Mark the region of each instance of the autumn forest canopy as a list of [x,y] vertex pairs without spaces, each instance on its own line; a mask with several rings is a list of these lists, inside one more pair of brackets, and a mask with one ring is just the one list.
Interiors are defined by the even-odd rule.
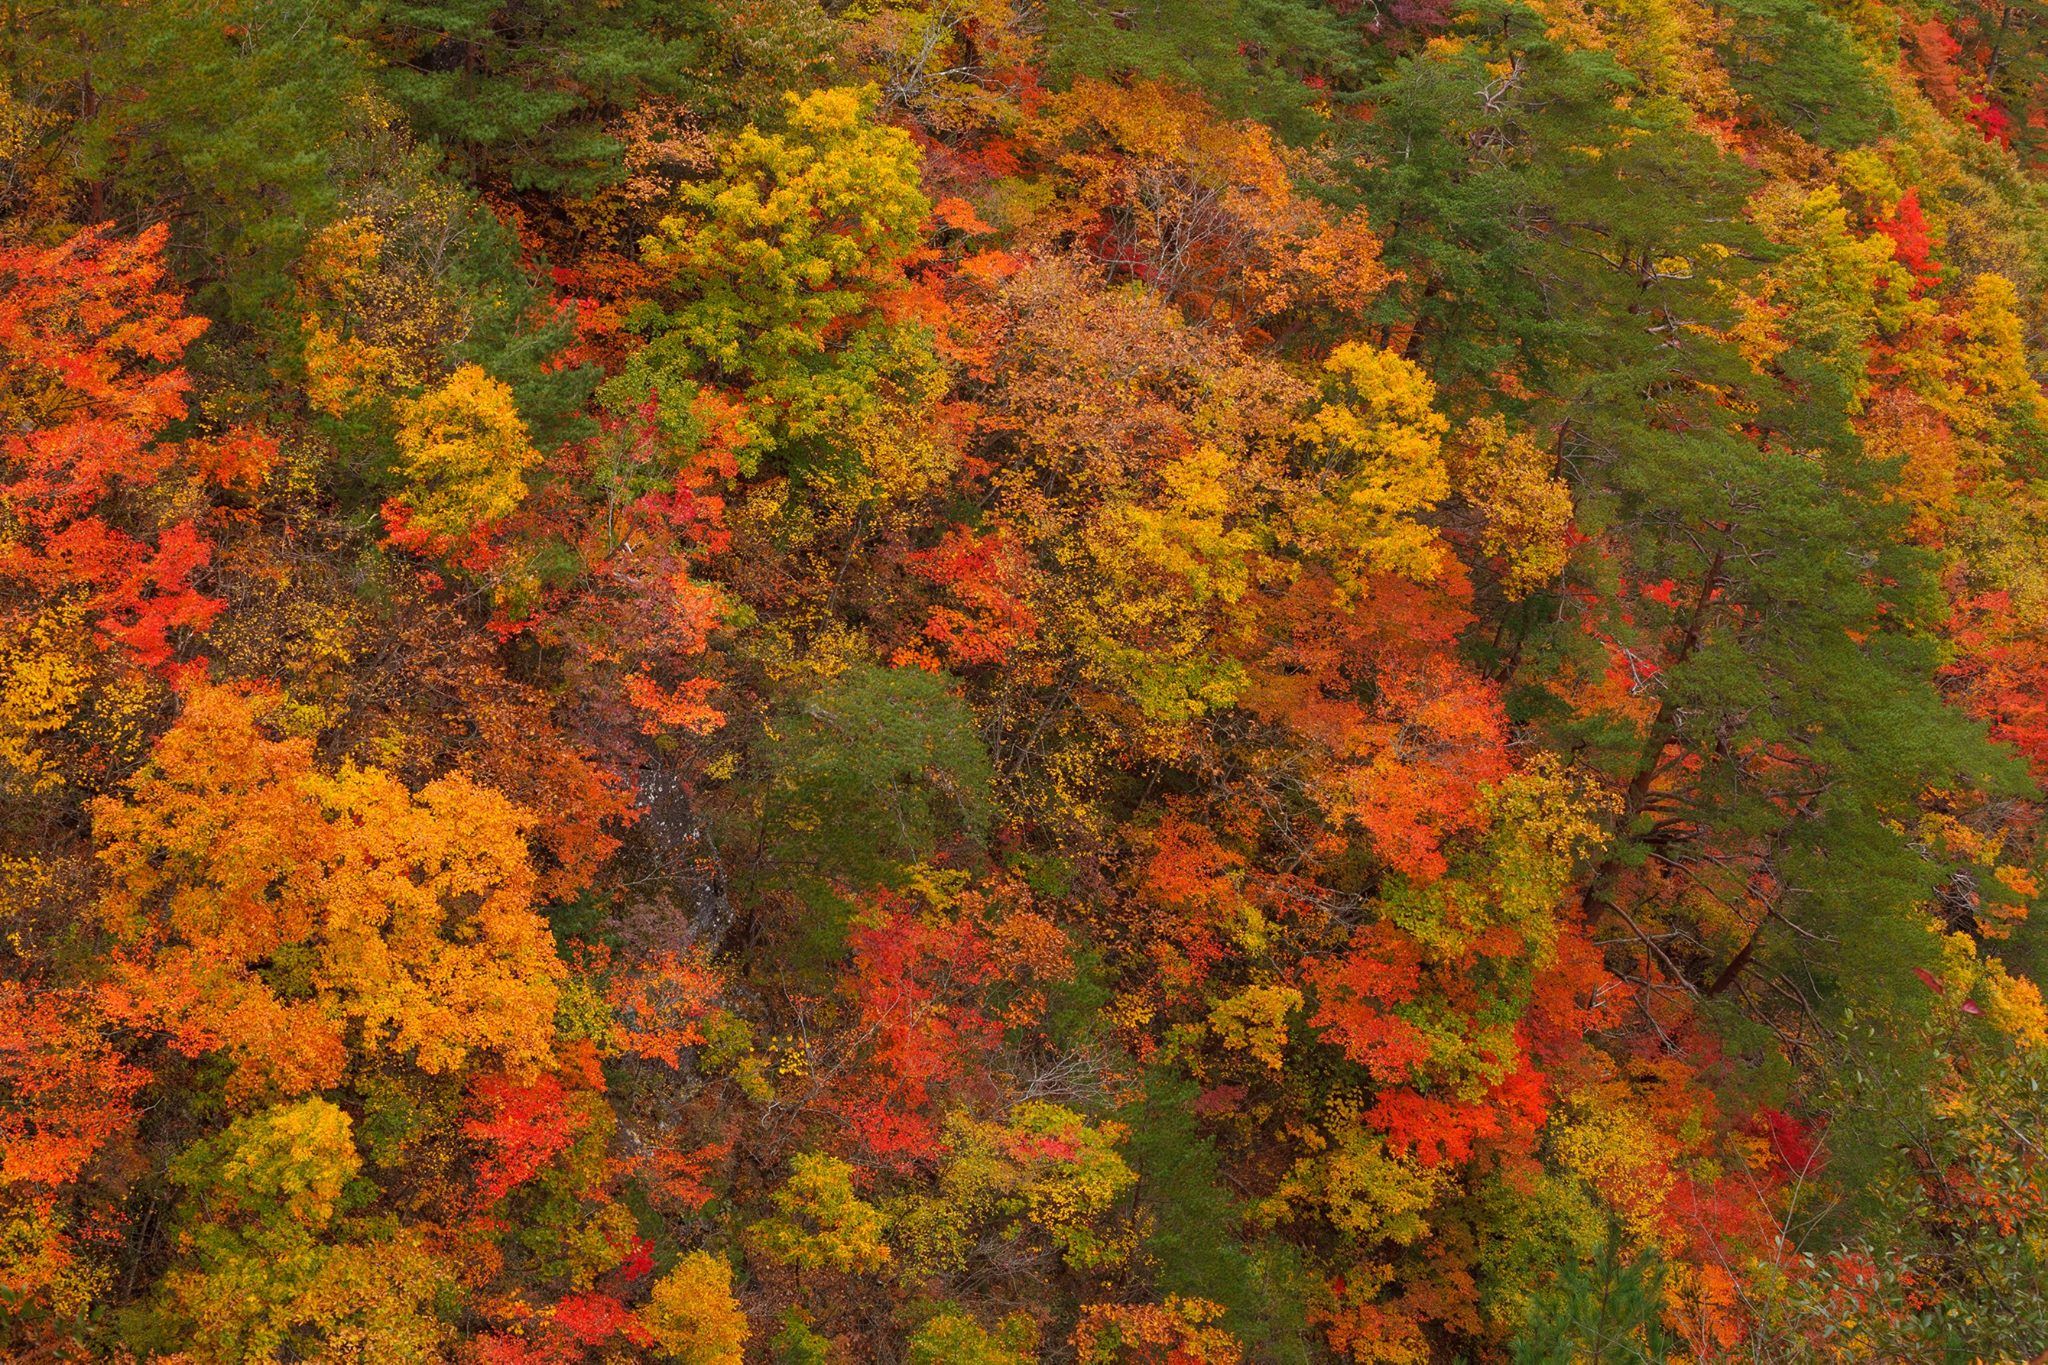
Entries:
[[2048,1350],[2048,934],[2048,0],[0,0],[0,1359],[28,1362],[452,1362],[456,1365],[1578,1365],[1582,1362],[2041,1362]]

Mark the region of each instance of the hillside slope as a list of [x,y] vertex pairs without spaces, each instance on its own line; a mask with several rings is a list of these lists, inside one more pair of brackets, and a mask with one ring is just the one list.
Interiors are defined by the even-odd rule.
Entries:
[[899,1362],[2032,1361],[2048,1342],[2048,1012],[2036,987],[2048,745],[2048,6],[1870,0],[605,0],[83,0],[0,11],[0,1355],[26,1361]]

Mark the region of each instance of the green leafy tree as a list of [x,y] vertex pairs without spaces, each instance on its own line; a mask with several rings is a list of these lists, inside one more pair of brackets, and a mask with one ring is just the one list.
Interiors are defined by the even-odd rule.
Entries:
[[100,222],[122,215],[176,225],[174,265],[192,283],[198,306],[245,321],[278,302],[288,286],[287,272],[307,233],[334,210],[333,154],[353,123],[352,103],[370,89],[368,74],[328,8],[317,0],[176,0],[146,6],[88,0],[84,3],[11,10],[0,30],[0,57],[18,94],[52,111],[40,124],[39,157],[63,167],[85,222]]
[[1654,1253],[1628,1255],[1619,1225],[1612,1225],[1592,1264],[1568,1266],[1553,1285],[1537,1295],[1511,1351],[1516,1365],[1661,1365],[1681,1349],[1679,1340],[1662,1327],[1664,1268]]
[[1798,132],[1823,146],[1840,149],[1868,143],[1888,130],[1895,115],[1882,83],[1877,82],[1850,27],[1808,0],[1738,0],[1730,9],[1733,22],[1719,53],[1736,88],[1776,125]]
[[[1608,767],[1622,802],[1617,832],[1585,898],[1638,943],[1632,970],[1698,995],[1752,1001],[1749,971],[1797,962],[1807,1008],[1840,1009],[1845,989],[1899,993],[1930,950],[1922,907],[1946,872],[1901,832],[1928,787],[2013,791],[2019,775],[1937,692],[1939,596],[1934,562],[1906,542],[1890,464],[1868,458],[1852,426],[1848,390],[1798,382],[1839,360],[1837,338],[1824,328],[1792,337],[1767,373],[1736,344],[1734,299],[1766,259],[1824,242],[1773,244],[1744,218],[1753,176],[1697,133],[1675,100],[1634,97],[1632,79],[1607,56],[1557,45],[1527,9],[1505,5],[1474,14],[1458,48],[1428,49],[1402,62],[1378,89],[1382,112],[1364,129],[1389,265],[1404,269],[1417,322],[1409,348],[1451,374],[1517,373],[1523,411],[1571,482],[1578,525],[1590,538],[1565,578],[1578,597],[1541,594],[1502,612],[1495,672],[1511,682],[1511,713]],[[1606,675],[1629,704],[1575,706],[1578,680]],[[1677,947],[1651,936],[1684,925]]]
[[1825,1221],[1797,1252],[1758,1276],[1759,1339],[1776,1358],[1799,1364],[1853,1360],[2021,1360],[2048,1334],[2048,1202],[2043,1196],[2044,1156],[2036,1137],[2048,1122],[2048,1022],[2032,984],[2009,976],[1997,962],[1953,941],[1932,1018],[1874,1015],[1840,1034],[1820,1101],[1871,1133],[1848,1141],[1839,1121],[1828,1134],[1829,1150],[1842,1165],[1830,1173],[1851,1203],[1842,1215]]
[[940,676],[913,669],[886,669],[861,664],[793,707],[757,752],[763,785],[760,802],[764,851],[772,862],[799,874],[873,882],[896,868],[928,858],[948,836],[980,834],[987,821],[991,768],[969,710]]
[[1356,85],[1361,14],[1347,21],[1343,10],[1297,0],[1231,0],[1221,4],[1199,0],[1148,0],[1113,11],[1083,0],[1053,0],[1044,7],[1047,67],[1062,84],[1077,77],[1159,77],[1203,91],[1230,116],[1257,118],[1291,140],[1310,141],[1324,126],[1325,114],[1316,107],[1322,91]]
[[457,156],[476,177],[516,189],[580,195],[623,176],[622,145],[607,129],[612,119],[652,95],[682,100],[706,93],[698,72],[715,14],[709,5],[669,0],[632,0],[595,6],[566,0],[519,3],[508,0],[380,0],[367,7],[357,29],[383,60],[379,78],[407,112],[415,128]]

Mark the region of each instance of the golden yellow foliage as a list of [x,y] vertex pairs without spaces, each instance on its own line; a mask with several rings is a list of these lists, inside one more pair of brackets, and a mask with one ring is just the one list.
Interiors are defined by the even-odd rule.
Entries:
[[1645,1243],[1654,1239],[1663,1223],[1665,1201],[1675,1181],[1668,1159],[1668,1140],[1648,1118],[1612,1094],[1601,1103],[1578,1103],[1553,1117],[1549,1132],[1550,1147],[1560,1167],[1574,1174],[1615,1211],[1632,1236]]
[[527,493],[522,473],[540,461],[507,386],[475,365],[464,365],[436,389],[419,398],[398,403],[398,444],[405,489],[401,496],[417,526],[437,535],[458,536],[515,511]]
[[2048,1010],[2038,986],[2030,979],[2010,973],[1996,955],[1980,954],[1975,943],[1968,935],[1957,933],[1943,936],[1943,975],[1953,998],[1959,1002],[1982,999],[1985,1017],[2018,1046],[2029,1049],[2048,1049]]
[[1948,350],[1955,364],[1955,374],[1986,412],[1968,425],[1982,431],[2001,421],[2024,420],[2036,425],[2048,423],[2048,402],[2030,369],[2018,294],[2013,282],[2001,273],[1979,273],[1971,282],[1959,316],[1954,319],[1958,333]]
[[1286,985],[1253,986],[1216,1004],[1210,1012],[1209,1026],[1225,1048],[1246,1053],[1276,1073],[1282,1068],[1288,1032],[1287,1018],[1302,1008],[1304,997],[1302,991]]
[[88,685],[90,662],[78,647],[85,638],[84,613],[74,607],[58,607],[33,617],[0,622],[0,789],[24,795],[43,794],[61,785],[65,775],[51,754],[42,747],[42,738],[65,727],[76,714]]
[[1503,418],[1490,414],[1467,423],[1450,467],[1458,493],[1480,517],[1480,552],[1503,562],[1498,574],[1503,595],[1519,601],[1561,574],[1569,554],[1568,536],[1574,512],[1569,486],[1555,473],[1555,460],[1523,432],[1510,433]]
[[1301,1157],[1262,1206],[1265,1216],[1276,1219],[1302,1213],[1322,1216],[1335,1230],[1360,1243],[1384,1241],[1402,1245],[1413,1244],[1429,1233],[1428,1211],[1450,1187],[1451,1168],[1426,1166],[1416,1158],[1392,1152],[1382,1136],[1363,1124],[1351,1104],[1334,1105],[1328,1129],[1309,1134],[1310,1154]]
[[1597,853],[1606,844],[1608,823],[1619,808],[1619,800],[1590,777],[1567,768],[1554,754],[1541,754],[1483,795],[1481,807],[1493,827],[1486,864],[1490,892],[1503,920],[1536,927],[1543,941],[1555,930],[1554,913],[1581,862]]
[[702,1250],[683,1256],[671,1271],[655,1282],[649,1302],[638,1313],[660,1356],[684,1365],[741,1365],[748,1332],[747,1323],[732,1294],[730,1265]]
[[891,1262],[892,1250],[883,1239],[884,1219],[881,1211],[854,1193],[852,1167],[836,1157],[807,1152],[792,1159],[790,1178],[771,1196],[779,1214],[754,1225],[750,1231],[761,1251],[770,1258],[808,1270],[829,1268],[846,1274],[875,1270]]
[[216,1190],[232,1194],[269,1217],[279,1217],[310,1227],[324,1227],[333,1220],[343,1187],[361,1170],[362,1162],[353,1139],[353,1120],[332,1102],[317,1097],[275,1106],[237,1122],[215,1143],[214,1165],[208,1173]]
[[1389,351],[1353,341],[1339,346],[1326,361],[1327,390],[1325,399],[1302,424],[1302,436],[1316,452],[1316,467],[1307,496],[1297,498],[1290,510],[1294,538],[1300,551],[1328,562],[1342,584],[1352,584],[1374,570],[1426,582],[1439,575],[1446,551],[1435,529],[1421,520],[1451,493],[1441,445],[1449,423],[1434,409],[1435,387],[1421,368]]
[[1731,334],[1746,358],[1759,367],[1769,366],[1795,344],[1836,381],[1839,401],[1851,412],[1859,411],[1871,390],[1868,347],[1875,338],[1896,332],[1926,308],[1909,297],[1910,273],[1893,259],[1893,241],[1879,232],[1862,236],[1852,227],[1839,190],[1832,185],[1810,190],[1776,183],[1759,192],[1751,208],[1756,224],[1786,249],[1782,258],[1768,266],[1737,301],[1741,317]]
[[915,1273],[942,1273],[960,1268],[977,1233],[993,1229],[1008,1243],[1032,1236],[1050,1244],[1070,1269],[1096,1272],[1125,1263],[1136,1243],[1135,1231],[1115,1217],[1116,1207],[1138,1177],[1116,1148],[1128,1133],[1116,1123],[1091,1124],[1070,1108],[1038,1101],[1020,1103],[1004,1122],[975,1120],[960,1112],[950,1116],[946,1125],[946,1160],[936,1197],[912,1196],[893,1204],[894,1235]]
[[315,408],[339,419],[352,409],[383,395],[401,372],[401,360],[388,348],[355,338],[323,323],[317,315],[309,313],[302,321],[307,399]]
[[999,77],[1002,70],[1020,68],[1034,59],[1036,43],[1016,7],[1007,0],[860,0],[846,8],[850,50],[874,69],[890,104],[910,110],[926,127],[953,135],[997,127],[1015,119],[1017,101],[1010,82]]

